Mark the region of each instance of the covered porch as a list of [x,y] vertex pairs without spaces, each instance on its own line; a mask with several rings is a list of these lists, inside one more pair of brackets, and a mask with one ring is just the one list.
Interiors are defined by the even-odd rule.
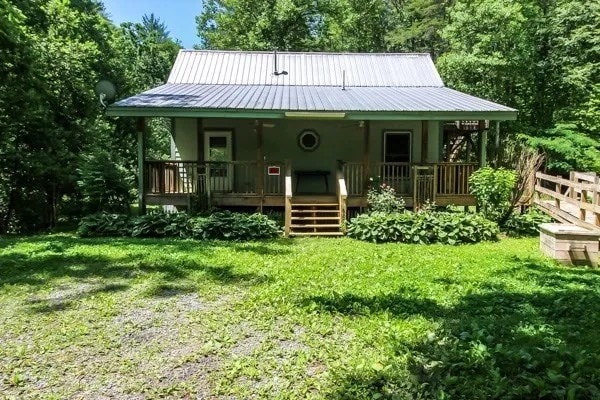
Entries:
[[[286,207],[286,201],[338,203],[340,211],[352,207],[365,207],[368,188],[383,183],[392,186],[408,207],[419,207],[427,201],[442,205],[474,205],[474,199],[470,194],[468,180],[471,174],[487,161],[487,135],[491,125],[484,121],[385,121],[277,120],[201,119],[173,118],[171,160],[146,160],[144,148],[144,129],[139,136],[141,205],[171,205],[188,208],[195,200],[207,207]],[[316,148],[307,150],[298,141],[309,131],[317,135],[316,142],[307,141]],[[462,147],[456,145],[456,137],[469,138]]]
[[[175,206],[179,209],[188,209],[199,206],[208,209],[215,207],[224,208],[251,207],[261,211],[265,208],[279,208],[284,211],[286,232],[294,234],[340,234],[349,210],[367,207],[367,192],[370,187],[384,183],[392,187],[408,208],[419,208],[430,201],[440,206],[452,205],[463,206],[476,205],[469,189],[469,176],[487,161],[488,133],[492,132],[499,142],[499,124],[491,124],[487,121],[398,120],[292,119],[172,118],[171,158],[167,160],[150,160],[145,156],[146,120],[140,117],[138,141],[139,163],[139,207],[144,212],[147,205]],[[308,132],[315,136],[302,143]]]
[[[479,166],[479,162],[448,162],[427,164],[382,162],[366,165],[362,162],[351,162],[339,161],[335,169],[335,184],[319,193],[302,192],[298,186],[298,177],[290,161],[232,161],[226,162],[167,160],[146,160],[144,164],[144,180],[143,191],[146,204],[188,206],[195,196],[203,199],[207,206],[226,207],[245,206],[260,207],[284,207],[286,191],[294,198],[309,201],[330,200],[339,192],[345,195],[347,207],[366,207],[366,192],[373,182],[382,182],[394,188],[398,196],[403,198],[408,207],[418,206],[426,201],[432,201],[439,205],[474,205],[474,199],[469,191],[468,178]],[[232,173],[233,183],[225,178]],[[319,182],[322,178],[317,175],[314,180]]]

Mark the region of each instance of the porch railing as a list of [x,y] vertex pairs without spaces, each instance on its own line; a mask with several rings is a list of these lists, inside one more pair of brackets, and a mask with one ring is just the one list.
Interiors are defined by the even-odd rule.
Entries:
[[[227,194],[281,196],[285,194],[285,176],[286,166],[284,162],[266,161],[260,164],[256,161],[206,162],[191,161],[165,160],[163,161],[146,161],[144,165],[144,188],[146,194],[191,194],[210,195],[220,193]],[[344,162],[338,168],[344,178],[348,196],[365,196],[369,183],[368,179],[372,177],[394,188],[398,195],[409,196],[415,193],[415,164],[407,163],[388,163],[382,162],[373,164],[367,174],[363,162]],[[438,163],[426,165],[431,171],[427,173],[433,177],[428,184],[436,196],[461,196],[470,194],[468,179],[478,167],[478,163]],[[258,168],[264,168],[261,172]]]
[[[376,183],[384,183],[394,188],[398,195],[408,196],[415,193],[415,167],[423,167],[419,164],[403,163],[392,163],[380,162],[371,166],[369,174],[365,174],[364,165],[359,162],[345,162],[342,168],[347,184],[349,196],[361,196],[365,194],[370,183],[369,178],[373,178]],[[428,175],[430,175],[428,185],[433,187],[429,189],[419,186],[421,190],[433,190],[436,195],[448,196],[457,195],[470,195],[468,179],[478,167],[478,163],[437,163],[425,165],[429,170]]]
[[437,193],[441,195],[457,195],[468,194],[470,193],[469,178],[475,171],[478,167],[478,163],[442,163],[436,165],[437,171]]
[[199,172],[198,163],[194,161],[146,161],[144,165],[144,184],[145,192],[149,194],[189,194],[198,192]]
[[[144,188],[146,194],[197,194],[204,195],[218,193],[228,193],[244,195],[282,195],[284,191],[284,162],[264,162],[265,169],[262,175],[263,184],[259,186],[258,162],[253,161],[206,162],[170,160],[144,161]],[[273,172],[279,167],[279,174]],[[272,169],[273,173],[269,174],[268,168]]]
[[376,163],[374,167],[373,176],[378,178],[381,182],[392,187],[398,195],[407,195],[411,193],[411,183],[413,174],[412,165],[409,163],[400,163],[382,162],[380,163]]

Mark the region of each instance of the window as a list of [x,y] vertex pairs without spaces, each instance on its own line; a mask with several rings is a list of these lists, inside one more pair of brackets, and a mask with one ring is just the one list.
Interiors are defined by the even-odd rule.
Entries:
[[384,132],[384,162],[388,162],[409,163],[411,160],[411,132],[390,132]]
[[315,131],[307,129],[301,132],[298,136],[298,143],[299,147],[306,151],[314,151],[319,146],[320,142],[320,137]]

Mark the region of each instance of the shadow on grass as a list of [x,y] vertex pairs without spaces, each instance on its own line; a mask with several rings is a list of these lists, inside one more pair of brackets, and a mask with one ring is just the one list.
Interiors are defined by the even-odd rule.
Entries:
[[[126,239],[80,239],[67,236],[53,235],[44,237],[2,239],[1,243],[4,247],[4,251],[0,253],[0,288],[7,285],[30,285],[33,293],[38,289],[52,288],[53,281],[61,282],[65,278],[70,278],[70,292],[59,301],[48,299],[31,303],[32,309],[42,312],[58,311],[66,309],[79,299],[103,292],[123,291],[140,282],[140,278],[151,277],[153,289],[147,295],[165,297],[197,291],[202,284],[208,281],[223,285],[234,285],[242,287],[266,283],[271,279],[268,275],[242,271],[231,265],[211,265],[191,257],[200,254],[211,254],[214,250],[213,243],[156,239],[152,240]],[[27,252],[17,247],[12,252],[11,246],[17,245],[21,242],[32,243],[36,246]],[[131,245],[131,251],[126,250],[110,254],[111,247]],[[261,251],[253,247],[261,244],[247,246],[247,251]],[[138,246],[152,246],[154,249],[140,250]],[[96,244],[104,246],[100,251],[92,246]],[[75,246],[82,246],[81,249],[71,249]],[[90,288],[90,282],[96,286]],[[103,285],[97,287],[99,281]]]
[[394,293],[377,296],[361,296],[349,293],[339,294],[333,294],[329,296],[313,296],[303,300],[303,305],[318,309],[322,311],[349,315],[362,316],[384,312],[388,312],[399,317],[408,317],[415,314],[430,316],[443,316],[445,311],[434,301],[428,299],[418,298],[407,291],[403,291],[399,293]]
[[[335,375],[336,398],[456,398],[463,399],[486,398],[581,398],[585,399],[600,398],[599,380],[600,372],[600,343],[597,339],[597,331],[600,326],[600,273],[595,270],[560,267],[539,260],[514,258],[507,274],[512,277],[499,275],[482,287],[479,292],[464,295],[459,303],[451,307],[441,307],[436,301],[404,292],[368,297],[347,293],[325,297],[311,297],[303,303],[323,312],[362,316],[383,311],[391,313],[394,318],[403,319],[413,315],[421,315],[438,321],[441,325],[440,330],[426,334],[419,343],[391,342],[392,356],[388,355],[388,364],[376,369],[346,370]],[[506,283],[510,279],[530,282],[527,290],[515,291]],[[454,284],[441,281],[437,284]]]
[[56,290],[46,297],[42,297],[32,296],[27,302],[29,306],[29,310],[38,313],[46,313],[65,310],[71,308],[79,300],[89,297],[101,294],[120,292],[129,289],[129,285],[110,283],[111,284],[93,285],[84,285],[74,288],[68,287]]
[[101,245],[116,248],[130,247],[137,248],[149,247],[153,249],[159,247],[171,252],[187,252],[197,254],[210,254],[219,248],[226,248],[232,251],[262,255],[286,255],[291,253],[289,247],[293,245],[293,241],[286,238],[281,238],[248,242],[182,239],[172,238],[141,238],[119,237],[91,238],[81,238],[66,234],[56,234],[54,235],[24,236],[0,237],[0,249],[24,243],[40,245],[36,252],[50,251],[56,253],[62,253],[75,246],[89,245],[87,246]]

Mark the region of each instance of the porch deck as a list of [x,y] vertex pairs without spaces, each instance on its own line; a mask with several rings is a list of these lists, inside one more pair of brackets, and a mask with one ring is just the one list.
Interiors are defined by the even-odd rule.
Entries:
[[475,205],[475,200],[469,191],[468,177],[478,168],[478,163],[439,163],[426,165],[410,163],[376,163],[367,167],[361,162],[339,162],[334,178],[334,187],[337,193],[294,193],[296,186],[293,180],[293,167],[288,163],[281,161],[266,161],[262,163],[255,161],[209,162],[166,160],[162,161],[144,161],[144,197],[146,204],[163,205],[188,206],[197,199],[202,199],[208,206],[227,207],[251,206],[256,207],[286,207],[286,192],[291,194],[295,201],[312,202],[336,201],[342,184],[346,192],[346,207],[366,207],[366,193],[370,185],[384,183],[394,188],[399,197],[402,197],[409,208],[422,204],[427,200],[432,201],[441,206],[452,205],[468,206]]

